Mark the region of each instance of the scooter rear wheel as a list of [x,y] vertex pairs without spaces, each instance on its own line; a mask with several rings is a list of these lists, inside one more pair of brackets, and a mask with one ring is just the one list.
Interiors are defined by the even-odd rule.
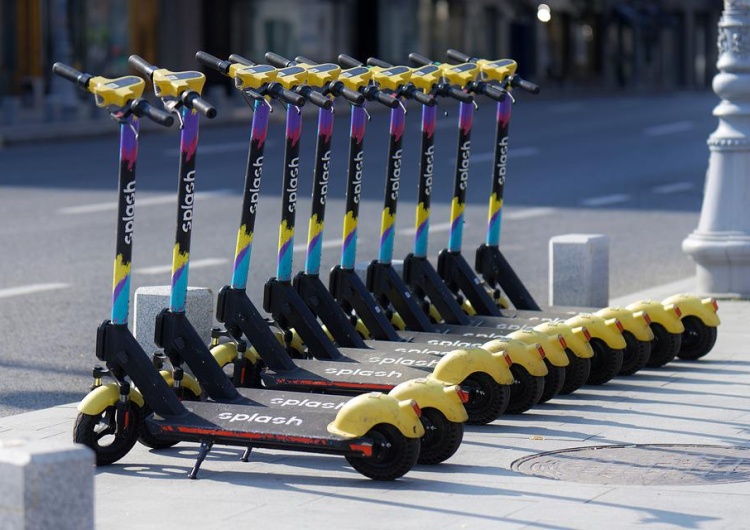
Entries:
[[[141,444],[152,449],[165,449],[173,446],[180,442],[174,441],[166,441],[152,435],[148,430],[144,422],[142,422],[138,440]],[[183,393],[181,397],[181,401],[199,401],[199,396],[197,396],[190,390],[186,388],[183,388]],[[143,411],[144,418],[148,417],[152,412],[148,404],[144,404]]]
[[696,360],[706,355],[713,347],[717,339],[717,327],[705,325],[699,318],[692,316],[687,316],[682,319],[685,330],[682,335],[681,345],[678,357],[684,360]]
[[630,331],[624,331],[623,336],[627,344],[624,354],[622,367],[618,373],[618,375],[626,376],[633,375],[646,366],[649,361],[651,354],[651,342],[643,341],[638,340]]
[[510,401],[510,389],[508,385],[499,385],[489,374],[477,372],[471,374],[459,385],[469,393],[469,401],[464,405],[469,417],[467,424],[486,424],[492,422],[505,412]]
[[623,360],[624,350],[618,349],[611,349],[600,338],[591,338],[590,345],[594,351],[594,355],[591,359],[591,370],[587,382],[588,385],[601,385],[606,383],[616,376],[620,370],[623,364]]
[[374,480],[383,481],[394,480],[404,475],[417,463],[420,449],[420,440],[416,438],[408,438],[402,435],[395,426],[388,424],[378,424],[369,430],[365,436],[374,439],[373,457],[346,456],[346,459],[353,468],[363,475]]
[[682,338],[682,334],[675,334],[668,332],[661,324],[653,323],[650,325],[655,337],[652,343],[652,348],[650,358],[646,366],[653,367],[661,367],[674,360],[677,355],[680,351]]
[[544,379],[544,388],[539,403],[545,403],[559,394],[564,384],[566,375],[565,367],[552,365],[547,358],[545,362],[548,372]]
[[562,395],[567,395],[579,389],[586,383],[591,371],[591,362],[590,358],[584,358],[578,357],[571,351],[567,348],[566,352],[569,359],[569,364],[565,367],[566,371],[565,379],[562,388],[559,393]]
[[510,402],[506,411],[509,414],[520,414],[529,410],[540,401],[544,391],[545,381],[544,377],[533,376],[522,366],[514,363],[510,368],[515,380],[510,389]]
[[99,414],[95,415],[79,413],[74,426],[74,441],[87,446],[94,451],[96,466],[102,466],[112,464],[126,455],[136,443],[144,421],[143,408],[131,402],[128,410],[125,428],[117,433],[116,416],[116,408],[113,404]]
[[421,439],[421,443],[418,463],[426,465],[438,464],[448,459],[458,450],[463,438],[463,423],[449,421],[442,412],[434,408],[423,408],[421,418],[426,433]]

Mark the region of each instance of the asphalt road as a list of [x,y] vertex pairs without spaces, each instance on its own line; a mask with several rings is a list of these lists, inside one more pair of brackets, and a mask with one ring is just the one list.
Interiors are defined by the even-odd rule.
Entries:
[[[501,248],[540,304],[547,301],[548,239],[556,234],[599,233],[610,236],[610,295],[614,297],[693,275],[695,267],[679,248],[683,239],[697,226],[708,159],[707,138],[717,123],[710,110],[719,102],[712,93],[678,93],[653,96],[574,98],[520,96],[513,113]],[[80,399],[89,388],[96,326],[109,315],[114,236],[117,139],[114,123],[113,134],[45,143],[27,143],[0,150],[0,390],[0,417]],[[198,153],[198,191],[191,257],[190,284],[217,290],[230,280],[250,127],[243,125],[203,127]],[[141,135],[132,287],[168,284],[174,230],[178,135],[175,131],[144,131]],[[260,307],[263,281],[274,274],[279,214],[284,124],[276,119],[269,133],[259,218],[253,249],[250,293]],[[387,144],[387,112],[373,112],[367,131],[358,256],[363,262],[376,257]],[[483,241],[493,144],[494,104],[481,102],[475,118],[464,242],[468,255]],[[456,142],[456,109],[448,106],[449,116],[438,119],[431,248],[433,256],[447,243],[447,225]],[[323,271],[338,261],[348,137],[348,111],[340,109],[336,117]],[[401,188],[395,258],[412,250],[420,112],[414,107],[407,117]],[[302,180],[298,215],[296,266],[303,265],[311,180]],[[311,175],[315,121],[309,118],[304,124],[300,175]]]

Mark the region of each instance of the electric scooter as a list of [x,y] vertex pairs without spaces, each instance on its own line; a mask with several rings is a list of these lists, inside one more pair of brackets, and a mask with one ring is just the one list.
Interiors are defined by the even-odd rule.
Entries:
[[[137,152],[139,116],[145,116],[163,125],[172,125],[173,117],[167,113],[150,107],[141,97],[145,83],[137,76],[109,79],[84,74],[64,64],[55,63],[53,72],[94,94],[98,105],[107,108],[120,124],[121,139],[117,222],[117,237],[113,289],[112,318],[103,322],[97,330],[96,356],[108,366],[96,368],[94,374],[97,384],[81,403],[74,431],[74,440],[93,448],[98,466],[110,464],[124,457],[134,445],[144,421],[153,438],[166,441],[195,441],[201,443],[199,458],[188,476],[195,479],[201,463],[214,443],[244,447],[268,447],[277,449],[338,454],[345,456],[352,466],[366,476],[378,480],[393,480],[408,472],[416,461],[419,453],[419,438],[423,433],[416,404],[411,401],[400,401],[382,394],[365,395],[354,398],[328,414],[295,410],[292,415],[280,406],[272,407],[239,397],[234,403],[192,402],[186,407],[167,384],[128,329],[129,295],[135,204],[135,167]],[[193,97],[192,102],[210,112],[211,107]],[[154,412],[144,419],[144,403]],[[105,385],[101,379],[107,375],[116,381]],[[306,399],[304,394],[294,398]]]
[[[701,300],[691,295],[677,295],[660,302],[647,300],[636,302],[624,308],[606,308],[596,312],[606,318],[619,317],[625,327],[629,353],[621,370],[620,375],[631,375],[644,366],[662,366],[679,354],[691,359],[709,352],[714,343],[719,322],[715,300],[708,298]],[[499,249],[500,231],[507,158],[510,105],[502,106],[498,103],[496,142],[489,209],[486,242],[476,250],[475,268],[485,281],[481,284],[494,290],[494,300],[490,300],[486,290],[474,287],[480,282],[466,262],[455,266],[446,266],[443,274],[447,281],[457,285],[460,281],[460,289],[477,312],[487,315],[517,316],[537,319],[541,310]],[[448,50],[448,56],[455,61],[474,60],[482,69],[483,75],[509,88],[514,86],[529,89],[528,85],[513,72],[510,76],[497,76],[497,65],[507,61],[490,61],[471,57],[455,50]],[[500,286],[512,300],[518,311],[509,311],[506,307],[499,311],[496,302],[499,298]],[[546,316],[556,315],[564,317],[572,313],[563,309],[548,308],[542,313]],[[651,332],[642,329],[642,319],[648,319]],[[636,319],[635,323],[626,315],[629,311]],[[681,331],[680,319],[687,328]],[[682,337],[688,342],[682,347]]]

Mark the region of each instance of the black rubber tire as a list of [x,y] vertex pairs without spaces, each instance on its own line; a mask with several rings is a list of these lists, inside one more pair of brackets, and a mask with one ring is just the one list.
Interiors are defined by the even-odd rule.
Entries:
[[421,420],[425,429],[425,435],[421,438],[421,442],[418,463],[425,465],[433,465],[441,463],[451,457],[458,449],[463,439],[463,423],[449,421],[442,412],[434,408],[426,408],[422,410]]
[[505,414],[520,414],[529,410],[538,403],[544,391],[545,381],[544,377],[533,376],[522,366],[514,363],[510,368],[515,380],[514,384],[510,387],[510,401]]
[[685,330],[682,335],[680,351],[679,350],[678,357],[683,360],[696,360],[704,356],[711,351],[714,346],[717,339],[717,327],[705,325],[698,317],[692,316],[687,316],[682,319]]
[[463,389],[469,393],[469,401],[464,405],[469,417],[466,423],[482,425],[490,423],[505,413],[509,404],[511,391],[509,385],[500,385],[488,374],[481,372],[476,372],[469,375],[460,385]]
[[[140,432],[138,438],[138,442],[147,447],[154,449],[165,449],[173,446],[180,442],[176,441],[167,441],[154,436],[148,430],[144,421],[142,423]],[[199,396],[196,396],[189,388],[183,388],[183,394],[180,401],[199,401]],[[151,408],[146,404],[144,404],[143,411],[144,419],[148,417],[152,412]]]
[[128,427],[119,433],[114,434],[115,426],[115,405],[109,406],[101,414],[95,415],[79,413],[76,419],[73,432],[74,442],[85,445],[93,450],[95,454],[95,461],[97,466],[109,465],[123,458],[133,447],[137,440],[144,421],[143,409],[131,401],[129,410]]
[[623,362],[624,350],[620,349],[618,350],[612,349],[602,340],[598,338],[592,338],[590,344],[594,351],[594,355],[591,359],[591,368],[589,376],[587,380],[587,385],[601,385],[608,382],[617,375],[622,366]]
[[624,354],[623,363],[622,367],[617,375],[626,376],[633,375],[646,366],[649,361],[651,354],[651,341],[639,341],[630,331],[624,331],[623,334],[627,344]]
[[674,334],[670,333],[661,325],[657,323],[652,323],[651,328],[655,337],[652,342],[652,346],[650,358],[647,367],[661,367],[674,360],[681,348],[682,334]]
[[577,390],[586,384],[591,370],[591,359],[578,357],[569,349],[565,349],[569,360],[569,365],[565,367],[566,371],[565,379],[562,387],[559,393],[561,395],[567,395]]
[[346,456],[346,459],[353,468],[363,475],[371,479],[381,481],[390,481],[399,478],[407,473],[418,461],[421,441],[417,438],[406,438],[395,426],[388,424],[378,424],[369,430],[365,437],[374,438],[373,457]]
[[566,372],[565,367],[552,365],[547,358],[545,361],[549,373],[544,377],[544,389],[539,401],[539,403],[545,403],[557,396],[564,385]]

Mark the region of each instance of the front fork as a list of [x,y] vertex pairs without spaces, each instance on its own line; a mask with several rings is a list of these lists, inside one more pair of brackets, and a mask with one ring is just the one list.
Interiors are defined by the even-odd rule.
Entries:
[[131,385],[120,370],[105,368],[99,365],[95,365],[92,371],[92,375],[94,380],[90,390],[93,391],[102,386],[104,377],[110,377],[115,380],[118,388],[118,396],[117,400],[114,404],[115,410],[115,421],[114,426],[110,425],[111,434],[118,435],[127,431],[130,426],[131,418]]

